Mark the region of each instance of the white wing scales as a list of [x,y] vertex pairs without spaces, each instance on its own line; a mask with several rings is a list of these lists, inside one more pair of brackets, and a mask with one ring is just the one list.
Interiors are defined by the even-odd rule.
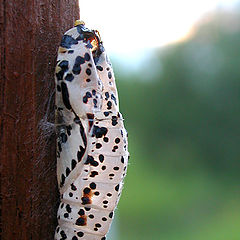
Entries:
[[82,25],[78,25],[65,33],[59,48],[55,79],[56,83],[56,122],[58,139],[57,148],[57,172],[59,187],[61,195],[61,201],[58,212],[58,219],[59,225],[56,229],[55,240],[76,240],[80,239],[91,240],[106,240],[105,236],[109,229],[113,218],[113,213],[119,200],[128,161],[128,152],[127,133],[124,127],[122,117],[119,111],[118,97],[113,70],[105,52],[101,42],[98,42],[98,51],[93,51],[92,40],[97,40],[94,32],[87,29]]

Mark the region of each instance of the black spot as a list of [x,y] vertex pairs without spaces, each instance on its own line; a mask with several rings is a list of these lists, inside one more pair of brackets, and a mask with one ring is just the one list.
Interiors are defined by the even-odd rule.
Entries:
[[76,167],[77,161],[73,159],[72,158],[71,166],[72,170]]
[[96,67],[99,71],[103,71],[103,68],[100,66],[96,66]]
[[98,196],[99,195],[101,194],[97,191],[93,193],[95,194],[94,195]]
[[76,75],[80,74],[81,70],[81,66],[78,64],[74,64],[72,71],[75,75]]
[[113,216],[113,212],[112,212],[109,214],[109,218],[112,218]]
[[63,102],[67,109],[70,110],[72,108],[69,100],[69,95],[66,83],[62,82],[61,81],[62,95]]
[[85,194],[89,194],[91,191],[91,189],[87,187],[86,188],[85,187],[83,191],[84,193]]
[[101,240],[106,240],[106,237],[102,237],[104,238],[101,238]]
[[107,137],[105,137],[103,138],[104,142],[108,142],[109,140],[109,138]]
[[68,213],[64,213],[64,218],[68,218],[69,216],[69,214]]
[[86,92],[86,96],[87,98],[91,98],[92,96],[93,95],[89,92]]
[[90,213],[89,218],[93,219],[94,217],[95,216],[91,214]]
[[92,92],[93,96],[97,95],[96,94],[96,90],[93,89]]
[[104,217],[103,216],[102,221],[107,221],[107,219],[108,218]]
[[86,160],[85,163],[85,164],[89,164],[91,159],[94,158],[92,156],[88,155]]
[[107,205],[103,205],[104,208],[107,208]]
[[104,161],[104,157],[101,153],[99,156],[100,163],[101,162],[102,163]]
[[104,112],[104,114],[106,117],[109,116],[110,113],[108,112]]
[[108,78],[111,79],[112,77],[112,73],[110,72],[108,72]]
[[60,186],[63,186],[65,182],[65,177],[63,173],[61,176],[61,181]]
[[105,92],[105,96],[106,96],[105,100],[108,100],[109,96],[109,92]]
[[90,79],[86,79],[87,82],[90,82],[92,80]]
[[61,233],[60,234],[62,238],[61,240],[63,240],[67,239],[67,236],[63,230],[59,232]]
[[94,231],[98,231],[98,228],[94,228]]
[[115,188],[116,191],[119,191],[119,183]]
[[115,142],[117,145],[120,141],[120,139],[118,138],[117,139],[116,137]]
[[83,197],[81,198],[82,202],[83,205],[88,204],[90,204],[91,203],[89,198],[87,197]]
[[112,103],[113,102],[109,101],[107,103],[107,108],[109,111],[112,107]]
[[97,108],[97,101],[98,100],[94,99],[93,98],[94,108]]
[[67,177],[70,173],[71,171],[67,166],[66,171],[66,175]]
[[113,195],[110,193],[108,193],[107,196],[110,197]]
[[96,184],[93,182],[89,185],[91,189],[96,189]]
[[96,135],[96,138],[101,138],[106,135],[108,131],[107,128],[103,127],[94,126],[93,128],[92,137],[95,137]]
[[77,236],[82,237],[84,236],[84,233],[83,232],[79,232],[78,231]]
[[66,207],[67,212],[70,213],[71,213],[71,208],[69,204],[67,204]]
[[79,64],[80,65],[85,63],[85,59],[83,57],[79,56],[77,56],[75,60],[75,64]]
[[102,146],[102,144],[98,143],[96,145],[97,150],[98,148],[99,150]]
[[121,158],[121,162],[124,163],[124,157],[122,156]]
[[85,164],[89,164],[95,167],[99,165],[100,164],[96,161],[94,159],[92,156],[88,155],[87,158],[87,159],[85,163]]
[[92,208],[85,207],[86,212],[87,211],[90,211],[91,209]]
[[70,47],[74,44],[75,46],[78,42],[77,40],[72,37],[68,35],[64,35],[62,38],[60,45],[61,47],[68,48],[72,48]]
[[74,237],[73,235],[72,240],[78,240],[78,239],[75,235]]
[[117,125],[118,121],[117,123],[117,117],[116,116],[112,116],[112,124],[113,126]]
[[106,168],[106,166],[102,166],[102,170],[105,170]]
[[116,171],[120,170],[119,169],[119,167],[114,167],[113,169]]
[[70,192],[69,195],[71,197],[73,197],[73,193]]
[[66,134],[64,133],[62,133],[60,134],[61,140],[62,143],[66,143],[67,142],[67,138],[68,138]]
[[73,74],[69,73],[68,73],[65,78],[66,81],[70,81],[71,82],[74,78]]
[[70,54],[74,53],[74,50],[69,50],[68,53]]
[[71,187],[71,188],[74,192],[75,191],[78,189],[76,187],[72,182]]
[[109,202],[106,200],[104,200],[103,203],[106,204]]
[[83,209],[80,209],[78,213],[78,214],[82,216],[82,215],[86,214],[85,213]]
[[81,66],[80,65],[84,63],[85,63],[85,59],[83,57],[79,56],[77,56],[75,60],[75,62],[72,70],[74,74],[78,75],[79,73],[80,75],[81,70]]
[[87,104],[88,102],[88,98],[85,96],[83,96],[83,103]]
[[90,177],[94,177],[99,174],[98,173],[97,171],[92,171],[90,175]]
[[86,71],[86,73],[89,77],[91,74],[91,69],[87,68]]
[[93,132],[93,136],[96,136],[96,138],[101,138],[101,137],[106,135],[108,131],[107,128],[103,127],[100,128],[96,126],[94,126]]
[[98,223],[94,225],[97,227],[100,228],[101,226],[102,225]]
[[81,217],[77,219],[76,224],[76,225],[80,226],[84,226],[86,223],[85,224],[85,219]]
[[87,53],[85,53],[84,58],[87,62],[88,61],[90,60],[90,55]]

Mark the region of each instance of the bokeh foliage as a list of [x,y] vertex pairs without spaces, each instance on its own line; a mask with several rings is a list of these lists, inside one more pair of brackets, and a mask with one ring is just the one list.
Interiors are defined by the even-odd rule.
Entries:
[[[240,16],[237,11],[233,13],[221,12],[214,13],[209,19],[198,24],[192,36],[183,42],[172,45],[156,50],[153,61],[144,62],[143,71],[126,75],[120,71],[116,73],[120,98],[121,111],[126,118],[125,122],[129,135],[129,150],[131,154],[130,163],[123,193],[117,212],[120,226],[119,235],[119,240],[160,240],[240,240],[240,194],[239,190],[240,148],[240,21]],[[157,69],[158,74],[149,81],[149,77]]]

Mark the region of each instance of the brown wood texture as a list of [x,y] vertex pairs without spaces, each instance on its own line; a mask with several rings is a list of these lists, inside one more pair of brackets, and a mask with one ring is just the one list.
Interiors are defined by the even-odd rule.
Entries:
[[0,199],[1,209],[1,228],[0,239],[5,240],[53,240],[56,223],[56,214],[58,202],[58,194],[56,176],[55,138],[52,126],[54,119],[54,80],[53,76],[56,60],[57,50],[62,34],[73,26],[74,21],[79,18],[78,0],[0,0],[0,42],[1,54],[0,91],[0,136],[1,140],[0,149],[1,162],[0,166],[1,174],[1,195]]

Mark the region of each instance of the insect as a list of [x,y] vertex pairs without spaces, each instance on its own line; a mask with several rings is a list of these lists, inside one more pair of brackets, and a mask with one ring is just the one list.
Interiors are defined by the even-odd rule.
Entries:
[[77,21],[74,27],[67,31],[62,38],[59,49],[55,74],[56,92],[56,110],[57,152],[57,175],[61,200],[58,212],[58,224],[55,234],[55,240],[105,240],[113,218],[114,212],[120,196],[129,156],[127,138],[127,133],[124,127],[122,116],[119,111],[118,95],[112,66],[108,58],[99,34],[97,30],[89,30],[82,21]]

